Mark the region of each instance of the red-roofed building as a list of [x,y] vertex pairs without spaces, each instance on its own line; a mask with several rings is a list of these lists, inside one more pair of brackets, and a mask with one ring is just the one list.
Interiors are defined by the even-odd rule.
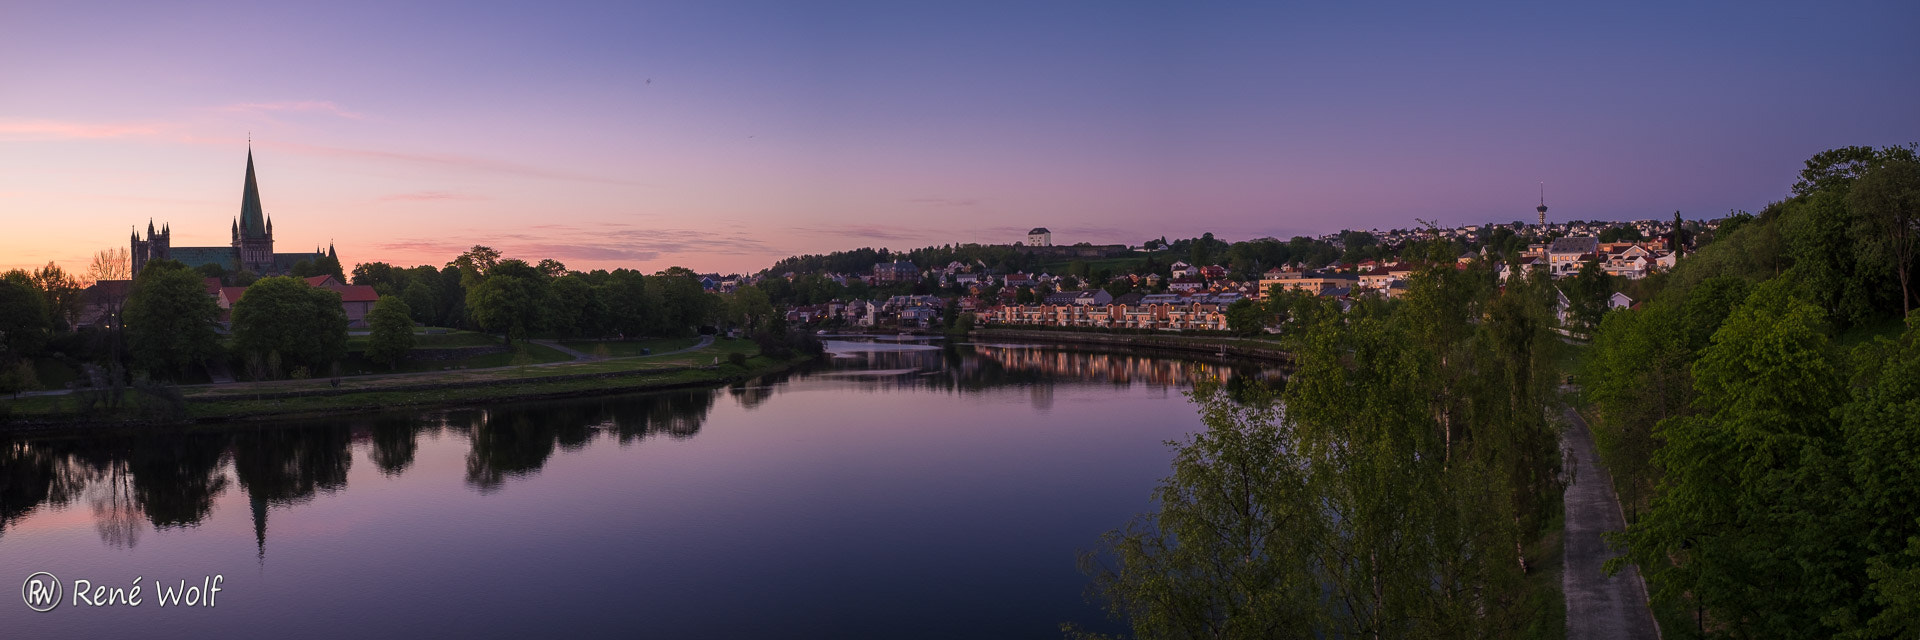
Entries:
[[369,313],[372,305],[377,301],[379,296],[371,285],[343,285],[335,283],[322,287],[340,294],[343,307],[347,315],[349,328],[367,328],[366,317]]

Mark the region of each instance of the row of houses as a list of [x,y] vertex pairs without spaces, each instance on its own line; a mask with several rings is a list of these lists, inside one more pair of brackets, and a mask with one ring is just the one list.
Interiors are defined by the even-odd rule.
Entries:
[[898,295],[885,299],[845,301],[836,300],[825,303],[793,307],[786,312],[786,321],[796,324],[836,321],[860,327],[891,326],[929,328],[941,321],[946,302],[940,296],[924,295]]

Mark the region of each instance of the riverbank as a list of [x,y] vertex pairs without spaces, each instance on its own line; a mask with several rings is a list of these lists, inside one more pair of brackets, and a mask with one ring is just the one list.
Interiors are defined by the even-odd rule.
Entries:
[[[126,390],[117,409],[84,410],[81,396],[45,396],[0,401],[7,417],[0,420],[0,431],[32,431],[84,428],[190,424],[368,413],[398,408],[442,408],[501,402],[617,394],[717,386],[784,371],[814,360],[803,355],[781,360],[759,355],[752,342],[727,340],[706,348],[669,356],[606,359],[542,366],[520,366],[401,376],[304,380],[169,388],[158,395]],[[734,352],[748,357],[739,365],[727,361]]]
[[975,340],[1017,341],[1122,347],[1160,351],[1184,355],[1203,355],[1231,358],[1241,358],[1291,365],[1293,357],[1276,342],[1256,339],[1231,337],[1109,333],[1087,331],[981,328],[969,332],[968,338]]

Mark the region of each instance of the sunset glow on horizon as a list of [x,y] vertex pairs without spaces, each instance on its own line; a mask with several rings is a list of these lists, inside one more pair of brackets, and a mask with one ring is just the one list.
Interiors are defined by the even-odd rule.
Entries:
[[1906,31],[1920,20],[1916,3],[1676,8],[1664,3],[1587,6],[1198,6],[1101,3],[965,3],[940,7],[886,3],[495,4],[342,2],[291,5],[46,4],[0,9],[9,36],[0,41],[0,270],[53,263],[82,272],[93,251],[126,246],[130,230],[170,223],[175,246],[225,246],[239,207],[249,137],[278,252],[336,245],[343,263],[443,264],[470,245],[489,245],[514,258],[556,258],[570,267],[755,272],[786,256],[856,248],[1016,242],[1033,226],[1050,227],[1056,243],[1131,243],[1212,232],[1226,239],[1323,234],[1339,230],[1531,220],[1540,182],[1555,219],[1713,218],[1780,200],[1806,157],[1832,147],[1919,141],[1920,47]]

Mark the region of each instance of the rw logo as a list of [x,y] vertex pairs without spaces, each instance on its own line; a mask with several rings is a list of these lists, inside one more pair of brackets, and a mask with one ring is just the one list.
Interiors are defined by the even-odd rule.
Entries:
[[62,584],[58,578],[47,572],[38,572],[29,576],[22,586],[22,596],[28,607],[39,612],[49,611],[58,606],[63,595],[63,589]]

